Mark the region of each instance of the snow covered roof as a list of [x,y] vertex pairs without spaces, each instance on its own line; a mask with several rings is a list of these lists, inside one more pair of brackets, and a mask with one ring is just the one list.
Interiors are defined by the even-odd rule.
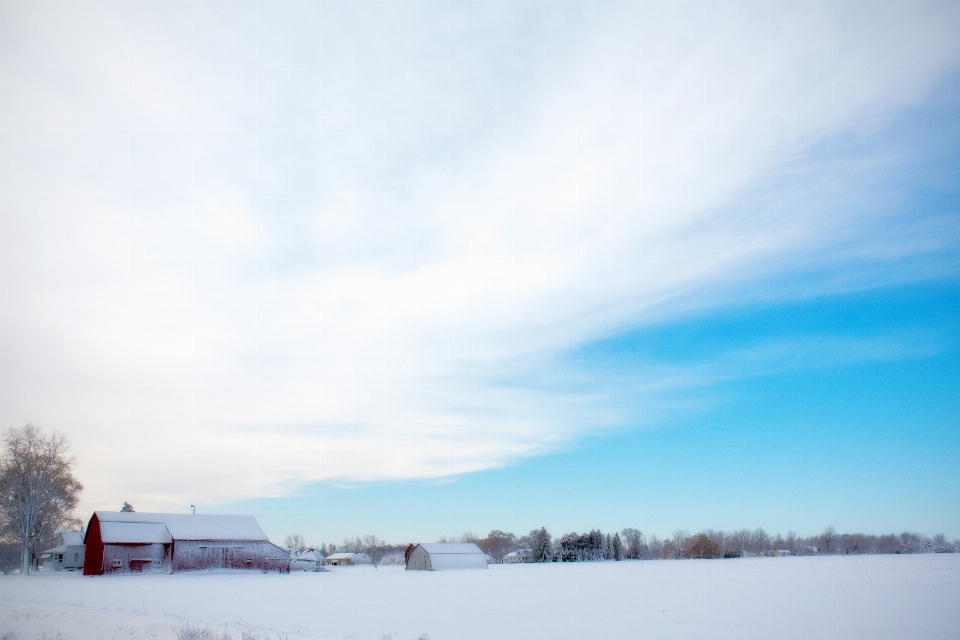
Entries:
[[418,545],[428,553],[430,558],[430,564],[433,570],[460,569],[487,569],[487,556],[475,543],[422,543]]
[[436,554],[474,554],[487,555],[474,543],[421,543],[420,546],[432,556]]
[[349,559],[359,554],[355,553],[343,552],[345,553],[335,553],[328,556],[327,557],[328,560],[332,560]]
[[41,552],[41,555],[66,553],[67,551],[66,547],[62,545],[55,547]]
[[62,544],[69,546],[83,545],[83,535],[80,531],[68,530],[70,531],[65,531],[61,534]]
[[178,540],[221,540],[268,541],[266,536],[253,516],[177,514],[130,512],[112,512],[99,511],[95,513],[101,524],[101,531],[105,523],[133,523],[156,524],[165,526],[171,538]]
[[137,544],[160,543],[167,544],[172,541],[168,528],[164,524],[154,523],[101,522],[101,538],[103,543]]

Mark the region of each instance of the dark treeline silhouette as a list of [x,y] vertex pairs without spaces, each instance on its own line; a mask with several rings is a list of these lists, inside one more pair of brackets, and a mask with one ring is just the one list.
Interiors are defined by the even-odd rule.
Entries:
[[[605,534],[596,529],[584,533],[572,532],[553,538],[545,528],[536,529],[522,536],[496,529],[482,538],[470,532],[457,536],[441,536],[437,542],[474,542],[495,562],[502,562],[507,553],[530,548],[535,562],[564,562],[641,559],[728,558],[759,556],[941,553],[960,552],[960,539],[950,542],[941,534],[930,537],[917,533],[875,535],[859,533],[838,533],[832,525],[817,535],[802,537],[790,532],[771,536],[761,528],[728,531],[707,529],[691,535],[688,531],[678,530],[668,537],[661,538],[654,534],[647,535],[635,528],[626,528],[619,532]],[[318,548],[325,554],[340,552],[363,552],[371,556],[376,564],[402,564],[404,551],[409,543],[390,544],[373,535],[344,540],[341,544],[323,544]]]

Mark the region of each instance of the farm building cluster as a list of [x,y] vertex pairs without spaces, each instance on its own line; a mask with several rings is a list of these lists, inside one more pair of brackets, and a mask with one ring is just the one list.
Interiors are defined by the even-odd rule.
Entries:
[[[333,553],[327,556],[317,549],[285,549],[271,542],[253,516],[211,515],[96,511],[84,530],[63,532],[57,546],[40,553],[38,566],[45,571],[81,571],[86,575],[142,573],[168,573],[213,569],[239,569],[286,573],[292,571],[323,571],[327,567],[343,567],[373,564],[373,559],[367,553],[349,552]],[[491,560],[475,543],[421,543],[409,545],[404,556],[405,569],[410,570],[485,569]],[[504,557],[504,562],[525,562],[528,555],[521,551]]]

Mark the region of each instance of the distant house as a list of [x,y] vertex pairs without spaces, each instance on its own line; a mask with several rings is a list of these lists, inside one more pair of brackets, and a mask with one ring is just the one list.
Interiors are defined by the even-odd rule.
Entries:
[[325,562],[327,565],[334,566],[368,565],[372,564],[372,558],[368,555],[364,553],[335,553],[326,557]]
[[205,569],[248,569],[286,572],[290,570],[290,555],[283,549],[271,543],[253,516],[233,516],[97,511],[91,517],[84,541],[86,545],[85,575],[140,572],[168,573]]
[[61,534],[57,546],[42,552],[40,559],[42,569],[55,571],[68,570],[83,570],[85,555],[85,547],[83,539],[83,534],[79,531],[66,531]]
[[303,551],[294,550],[291,550],[291,571],[304,571],[313,572],[317,571],[318,566],[322,566],[325,562],[325,558],[321,552],[315,549],[310,549]]
[[503,558],[503,563],[530,563],[535,562],[534,554],[532,549],[522,549],[506,554]]
[[423,570],[472,569],[487,569],[486,555],[475,543],[422,543],[416,545],[410,554],[406,566],[406,570]]

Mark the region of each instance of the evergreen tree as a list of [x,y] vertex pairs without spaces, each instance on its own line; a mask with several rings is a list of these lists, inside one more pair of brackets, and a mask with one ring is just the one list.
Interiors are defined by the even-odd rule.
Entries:
[[548,562],[553,560],[553,552],[551,542],[551,536],[544,526],[538,531],[531,532],[531,536],[533,543],[532,547],[534,560],[536,562]]
[[135,511],[134,507],[128,502],[126,501],[125,500],[121,509],[121,512],[127,513],[131,513],[135,512]]
[[623,556],[622,551],[622,546],[620,538],[618,532],[613,536],[612,547],[613,559],[616,561],[621,561]]

